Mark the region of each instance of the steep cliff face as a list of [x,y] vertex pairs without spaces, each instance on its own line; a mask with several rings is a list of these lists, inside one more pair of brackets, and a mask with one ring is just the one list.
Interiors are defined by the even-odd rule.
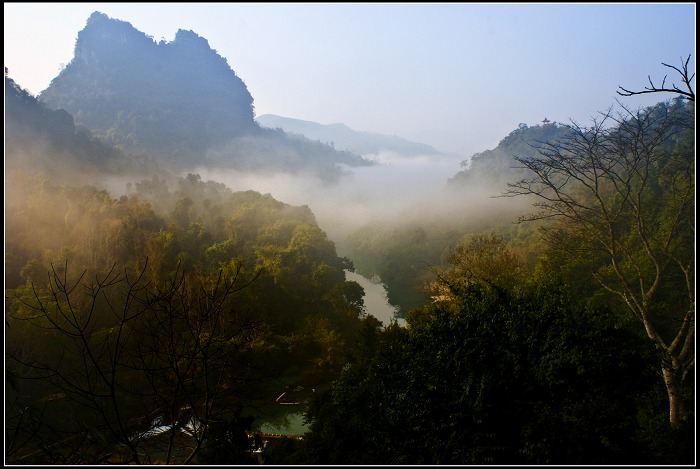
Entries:
[[199,157],[209,148],[222,144],[234,137],[255,132],[259,128],[254,121],[253,100],[244,83],[229,66],[226,60],[210,47],[208,41],[191,31],[179,30],[172,42],[157,42],[128,23],[96,12],[90,16],[84,29],[78,33],[73,59],[38,98],[50,108],[64,109],[74,116],[76,124],[84,125],[106,141],[133,152],[146,152],[157,158],[177,162]]

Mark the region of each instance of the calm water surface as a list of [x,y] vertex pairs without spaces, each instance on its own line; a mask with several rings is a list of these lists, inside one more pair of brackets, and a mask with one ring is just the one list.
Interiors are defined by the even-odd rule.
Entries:
[[365,291],[365,295],[364,299],[366,312],[381,321],[385,327],[389,325],[392,320],[397,321],[399,325],[405,326],[405,319],[395,317],[396,307],[390,304],[387,300],[387,293],[384,284],[380,283],[376,283],[359,274],[352,272],[346,270],[346,280],[351,281],[355,281],[363,287]]
[[[396,308],[387,301],[387,294],[384,284],[372,281],[357,273],[346,271],[346,280],[355,281],[363,287],[365,292],[364,300],[366,312],[381,321],[384,326],[388,326],[392,321],[396,321],[400,325],[405,325],[405,319],[395,317]],[[285,408],[276,405],[275,416],[261,417],[257,419],[259,426],[259,431],[266,433],[289,435],[301,435],[309,430],[303,421],[304,406],[289,406]]]

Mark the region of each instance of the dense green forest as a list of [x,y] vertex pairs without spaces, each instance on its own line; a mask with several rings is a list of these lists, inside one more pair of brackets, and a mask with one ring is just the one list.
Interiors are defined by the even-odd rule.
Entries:
[[[286,386],[323,390],[340,371],[347,351],[364,322],[377,326],[380,322],[364,313],[362,286],[345,280],[345,271],[354,268],[348,259],[340,257],[307,206],[291,206],[255,191],[233,192],[221,183],[202,180],[197,173],[178,178],[164,171],[127,185],[127,194],[115,197],[102,185],[105,175],[136,175],[123,168],[110,171],[113,160],[129,163],[123,153],[101,144],[67,117],[59,127],[50,124],[67,113],[48,110],[6,77],[8,143],[7,148],[5,233],[6,369],[6,455],[14,463],[147,462],[151,459],[179,463],[196,457],[206,437],[196,434],[194,447],[177,440],[177,432],[160,448],[146,437],[155,415],[182,426],[190,419],[206,426],[252,417],[260,406],[270,405]],[[51,171],[58,161],[72,171]],[[76,175],[82,163],[87,171]]]
[[[135,459],[139,442],[125,438],[155,412],[169,412],[171,421],[179,420],[184,406],[204,423],[227,417],[235,408],[273,400],[283,383],[322,389],[341,369],[346,351],[364,321],[361,286],[345,280],[344,270],[353,268],[349,260],[339,257],[307,207],[293,207],[255,192],[232,193],[218,183],[202,182],[195,174],[179,180],[172,192],[163,180],[149,180],[137,184],[132,195],[114,199],[106,191],[90,186],[57,185],[42,174],[31,175],[13,172],[7,188],[16,198],[15,207],[6,214],[6,272],[7,430],[15,433],[16,443],[27,438],[67,438],[84,430],[86,424],[106,446],[85,448],[86,453],[98,458],[114,452],[115,441],[127,444]],[[66,411],[77,418],[69,424],[64,418]],[[37,427],[26,428],[27,422],[36,422]]]
[[[695,450],[694,377],[695,287],[695,94],[679,96],[645,109],[608,111],[585,126],[575,124],[521,125],[492,150],[478,154],[446,184],[445,197],[458,202],[438,211],[418,206],[363,227],[344,240],[342,257],[307,205],[296,206],[255,191],[235,191],[195,172],[175,173],[166,161],[114,143],[82,126],[65,110],[52,109],[19,87],[6,73],[5,278],[5,455],[8,464],[255,464],[249,440],[262,415],[287,393],[305,404],[306,431],[301,439],[279,439],[264,449],[266,464],[442,464],[693,465]],[[382,324],[364,307],[362,287],[344,276],[355,268],[368,277],[378,275],[407,324]],[[299,140],[298,153],[312,151],[307,141]],[[291,140],[280,130],[272,131],[288,146]],[[475,196],[489,187],[484,200]]]
[[444,190],[444,199],[440,204],[411,207],[403,213],[364,226],[353,233],[344,241],[344,246],[359,272],[369,277],[376,275],[386,284],[390,302],[399,308],[401,315],[430,301],[422,286],[432,277],[431,267],[443,263],[451,248],[477,234],[485,234],[494,231],[507,238],[513,248],[519,248],[531,264],[536,260],[540,249],[536,225],[516,225],[512,222],[529,209],[534,200],[527,197],[516,200],[499,198],[509,182],[515,181],[527,174],[523,169],[518,169],[512,155],[534,157],[542,142],[560,140],[571,131],[567,126],[552,123],[547,125],[529,127],[524,124],[503,139],[496,148],[472,156],[466,169],[458,172],[448,181]]
[[454,191],[465,182],[495,181],[503,199],[530,197],[535,210],[514,222],[507,206],[491,205],[490,215],[464,215],[439,224],[426,215],[399,223],[375,223],[353,234],[351,256],[361,272],[380,275],[389,287],[389,298],[402,308],[408,327],[368,334],[355,350],[353,365],[309,413],[312,432],[302,446],[304,455],[315,463],[536,464],[692,464],[694,407],[694,100],[674,99],[643,110],[604,114],[589,127],[549,125],[537,128],[519,127],[494,150],[475,155],[470,167],[449,181]]

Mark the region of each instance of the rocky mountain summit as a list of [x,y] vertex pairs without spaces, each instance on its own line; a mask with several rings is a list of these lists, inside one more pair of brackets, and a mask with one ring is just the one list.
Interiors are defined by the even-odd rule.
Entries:
[[237,76],[224,57],[211,48],[207,40],[194,32],[180,29],[172,42],[156,41],[127,22],[111,18],[101,12],[94,12],[76,39],[74,58],[39,96],[39,100],[51,109],[63,109],[73,116],[76,124],[84,126],[100,139],[130,153],[144,153],[162,163],[181,168],[200,166],[219,166],[250,170],[270,169],[279,171],[314,170],[326,177],[336,176],[340,170],[338,164],[365,165],[370,163],[350,152],[337,151],[327,144],[290,137],[278,130],[261,128],[254,120],[254,100],[242,79]]

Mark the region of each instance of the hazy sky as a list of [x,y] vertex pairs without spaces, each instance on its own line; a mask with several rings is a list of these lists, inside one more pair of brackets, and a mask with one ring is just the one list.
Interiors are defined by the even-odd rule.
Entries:
[[[11,78],[35,95],[41,92],[59,72],[59,67],[72,59],[75,40],[92,12],[97,11],[127,22],[157,40],[173,41],[177,29],[191,30],[205,38],[245,82],[254,99],[257,116],[269,113],[327,124],[341,122],[354,129],[398,136],[467,156],[493,147],[521,123],[536,125],[545,117],[554,121],[588,123],[591,117],[615,103],[618,84],[636,90],[648,85],[647,75],[660,83],[665,73],[678,84],[676,73],[660,64],[664,62],[678,67],[689,54],[695,72],[695,3],[586,4],[336,3],[316,4],[286,3],[5,3],[4,8],[4,60]],[[620,99],[634,108],[656,102],[666,97],[655,95]]]

